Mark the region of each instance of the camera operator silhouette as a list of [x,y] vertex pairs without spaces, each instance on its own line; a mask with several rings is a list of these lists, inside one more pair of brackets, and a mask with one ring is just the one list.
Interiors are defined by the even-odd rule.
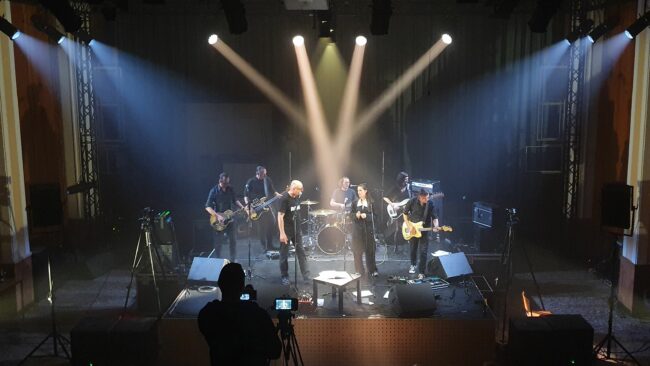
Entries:
[[205,338],[210,350],[211,365],[268,365],[270,359],[276,359],[280,357],[281,345],[276,329],[268,313],[257,305],[252,294],[250,300],[240,300],[244,287],[244,271],[239,263],[228,263],[221,271],[218,281],[218,285],[222,293],[222,300],[211,301],[202,308],[198,316],[198,323],[199,329]]

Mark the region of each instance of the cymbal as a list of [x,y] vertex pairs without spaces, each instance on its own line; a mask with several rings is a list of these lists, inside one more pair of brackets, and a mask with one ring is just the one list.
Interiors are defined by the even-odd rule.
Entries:
[[318,209],[320,210],[315,210],[310,212],[310,215],[315,216],[327,216],[331,215],[336,214],[336,211],[328,209]]
[[314,205],[320,203],[317,201],[305,200],[307,201],[303,201],[299,204],[304,205]]

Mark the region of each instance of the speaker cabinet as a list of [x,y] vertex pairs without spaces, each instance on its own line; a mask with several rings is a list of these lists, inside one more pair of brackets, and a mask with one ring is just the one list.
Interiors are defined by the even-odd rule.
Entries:
[[223,267],[230,262],[227,259],[215,258],[194,257],[193,259],[191,267],[188,274],[187,283],[193,285],[210,285],[217,286],[218,278]]
[[633,196],[633,187],[622,183],[611,183],[603,186],[602,191],[602,199],[601,222],[602,226],[612,227],[622,229],[629,229],[631,224],[631,215]]
[[436,303],[432,288],[430,284],[425,283],[423,284],[406,284],[408,285],[399,284],[392,287],[389,294],[389,303],[396,315],[403,318],[420,317],[430,316],[434,314],[436,307]]
[[93,365],[97,366],[118,365],[153,365],[157,363],[158,340],[157,335],[157,318],[151,318],[119,319],[110,317],[105,318],[97,317],[88,317],[80,320],[71,331],[71,338],[72,366],[80,366]]
[[509,330],[508,355],[509,365],[526,366],[567,365],[592,365],[593,359],[592,351],[593,329],[581,315],[551,315],[546,317],[510,319]]
[[457,253],[452,253],[447,255],[437,256],[432,259],[429,265],[429,273],[445,279],[466,275],[474,274],[466,256],[462,251]]

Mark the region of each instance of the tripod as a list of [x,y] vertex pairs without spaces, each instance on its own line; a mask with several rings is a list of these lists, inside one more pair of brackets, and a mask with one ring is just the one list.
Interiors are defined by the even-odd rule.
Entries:
[[[147,254],[156,297],[158,313],[160,314],[162,311],[159,288],[157,282],[153,254],[154,252],[158,263],[159,263],[163,277],[165,277],[165,273],[160,256],[152,240],[152,226],[153,220],[151,216],[152,210],[149,208],[145,208],[143,217],[140,218],[141,223],[141,227],[131,269],[130,280],[127,290],[123,311],[126,312],[135,273],[146,251]],[[145,245],[148,250],[140,250],[141,239],[145,237]]]
[[55,294],[51,271],[51,266],[50,259],[48,256],[48,283],[49,287],[48,300],[50,302],[51,320],[51,332],[18,364],[21,365],[25,362],[51,338],[53,343],[53,357],[59,357],[59,345],[68,360],[72,358],[66,347],[66,342],[69,347],[71,344],[69,340],[58,332],[57,329],[55,317]]
[[291,311],[285,310],[280,310],[278,313],[278,329],[280,334],[284,359],[284,365],[288,366],[290,361],[293,360],[292,364],[295,366],[304,365],[300,350],[294,331],[292,323],[292,319],[294,315]]
[[606,346],[606,359],[611,359],[611,347],[613,342],[623,350],[626,356],[630,358],[636,365],[641,365],[634,357],[613,334],[613,316],[614,304],[617,300],[615,292],[616,270],[615,262],[618,257],[618,245],[615,239],[613,240],[612,249],[612,254],[610,268],[610,278],[611,284],[610,293],[608,301],[609,310],[608,319],[608,331],[605,337],[598,343],[594,349],[594,355],[597,356],[600,351]]
[[[504,300],[502,314],[501,342],[505,344],[505,334],[507,315],[507,303],[513,276],[513,267],[512,252],[515,245],[514,230],[514,226],[519,222],[515,208],[506,209],[507,219],[507,230],[506,241],[501,259],[505,269],[505,287]],[[545,308],[538,283],[535,276],[529,257],[523,244],[521,244],[521,248],[527,263],[528,269],[532,277],[541,306],[545,311]]]

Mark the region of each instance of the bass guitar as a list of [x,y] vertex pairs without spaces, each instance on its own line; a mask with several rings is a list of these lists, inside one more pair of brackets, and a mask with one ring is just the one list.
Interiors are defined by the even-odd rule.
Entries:
[[259,219],[263,213],[270,210],[270,205],[282,198],[282,194],[273,197],[267,200],[267,197],[262,197],[261,199],[257,199],[253,200],[250,204],[251,209],[250,210],[249,216],[251,220],[255,221]]
[[[403,209],[410,199],[411,198],[407,198],[401,201],[394,203],[384,196],[384,201],[388,204],[386,208],[388,215],[392,221],[396,219],[403,213]],[[428,196],[432,199],[440,198],[444,197],[444,193],[441,192],[435,193]]]
[[441,226],[437,228],[431,227],[423,227],[424,223],[423,221],[413,223],[413,222],[408,221],[406,219],[402,226],[402,234],[405,240],[409,240],[412,238],[418,238],[422,237],[422,232],[426,231],[441,232],[451,232],[454,230],[449,226]]
[[221,232],[227,229],[229,225],[233,222],[236,217],[243,216],[245,215],[245,208],[240,209],[235,211],[229,210],[218,214],[224,218],[222,222],[216,216],[210,215],[210,224],[213,229],[218,232]]

